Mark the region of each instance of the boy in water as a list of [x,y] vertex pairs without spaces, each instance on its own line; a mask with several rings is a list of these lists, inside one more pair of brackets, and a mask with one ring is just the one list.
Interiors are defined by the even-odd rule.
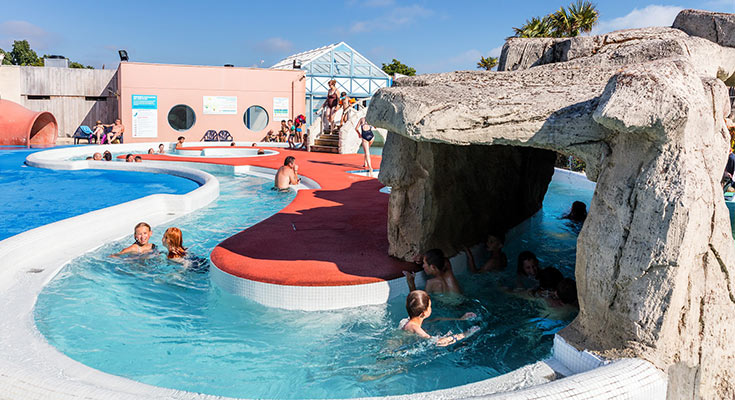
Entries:
[[144,222],[140,222],[135,226],[134,235],[135,243],[129,246],[118,253],[114,254],[110,256],[117,256],[125,254],[145,254],[154,251],[156,246],[148,242],[153,232],[152,231],[150,225]]
[[[438,293],[449,293],[462,294],[461,289],[453,273],[451,264],[440,249],[433,249],[426,252],[422,259],[422,266],[427,278],[425,289],[427,292]],[[410,291],[416,290],[415,281],[415,273],[404,271]]]
[[185,142],[185,137],[183,136],[179,136],[177,139],[177,143],[175,147],[176,149],[180,149],[183,148],[184,140]]
[[490,258],[479,268],[477,269],[472,252],[466,247],[464,248],[467,258],[469,268],[472,273],[482,273],[490,271],[499,271],[504,270],[507,266],[507,258],[505,254],[502,250],[504,245],[505,233],[492,233],[488,235],[486,246],[487,249],[490,253]]
[[[432,337],[421,327],[424,320],[430,316],[432,312],[430,296],[425,291],[417,290],[412,290],[407,297],[406,302],[406,309],[410,319],[400,329],[415,334],[423,338],[427,339]],[[472,335],[479,330],[479,327],[473,326],[468,330],[458,334],[437,338],[436,345],[442,347],[447,346]],[[467,313],[460,319],[468,319],[476,316],[471,313]]]

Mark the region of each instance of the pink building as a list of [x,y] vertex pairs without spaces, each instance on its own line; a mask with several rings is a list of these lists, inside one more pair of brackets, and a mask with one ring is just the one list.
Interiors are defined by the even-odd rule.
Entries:
[[204,66],[174,65],[122,62],[118,69],[119,105],[119,114],[125,127],[125,143],[148,141],[175,141],[178,136],[185,136],[188,141],[199,141],[207,130],[229,131],[235,141],[261,141],[269,130],[278,131],[281,119],[289,119],[300,114],[305,114],[305,71]]

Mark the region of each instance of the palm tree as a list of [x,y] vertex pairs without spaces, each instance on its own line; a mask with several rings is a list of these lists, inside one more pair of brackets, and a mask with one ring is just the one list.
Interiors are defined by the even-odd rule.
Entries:
[[578,0],[566,8],[562,7],[557,11],[542,18],[536,17],[527,20],[525,24],[519,28],[513,27],[514,33],[514,37],[528,38],[537,37],[572,37],[577,36],[581,33],[589,33],[598,20],[599,14],[594,4],[587,0]]
[[577,2],[570,5],[569,8],[570,13],[574,16],[576,28],[583,33],[589,33],[597,23],[599,18],[599,13],[597,10],[595,5],[586,0],[578,0]]
[[489,71],[493,68],[498,64],[498,59],[494,57],[490,57],[490,56],[486,58],[481,56],[481,60],[477,63],[477,68],[480,69],[484,69],[488,71]]
[[599,15],[595,5],[586,0],[577,0],[576,3],[572,3],[567,9],[561,8],[556,12],[550,15],[552,27],[552,36],[557,37],[577,37],[581,32],[585,33],[590,32],[592,28],[597,22]]
[[551,21],[548,15],[542,18],[534,17],[529,20],[520,28],[513,28],[515,33],[513,37],[529,38],[536,37],[549,37],[551,34]]

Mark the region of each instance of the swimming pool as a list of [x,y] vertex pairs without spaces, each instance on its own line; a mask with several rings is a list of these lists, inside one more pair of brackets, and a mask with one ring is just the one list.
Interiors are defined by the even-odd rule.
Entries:
[[[395,330],[399,321],[406,316],[402,298],[384,305],[325,312],[304,312],[273,309],[224,293],[210,283],[206,274],[185,270],[162,259],[132,260],[110,259],[106,255],[129,243],[129,239],[112,243],[72,261],[40,294],[35,311],[37,327],[55,347],[74,359],[100,370],[149,384],[204,393],[241,397],[312,398],[379,396],[418,392],[450,387],[494,377],[549,355],[553,334],[574,316],[552,319],[541,304],[514,297],[498,287],[513,279],[513,260],[520,248],[538,251],[543,265],[557,265],[565,275],[572,276],[577,227],[559,218],[573,200],[589,201],[593,192],[575,190],[562,183],[552,182],[542,211],[508,234],[507,252],[510,264],[505,273],[460,279],[471,299],[435,298],[435,315],[456,317],[469,310],[480,314],[481,320],[441,322],[426,327],[432,333],[458,332],[472,325],[482,325],[482,331],[463,343],[442,350]],[[184,231],[186,245],[191,245],[191,252],[204,257],[222,239],[270,215],[291,201],[292,197],[269,191],[270,182],[250,177],[219,176],[222,196],[208,208],[172,222]],[[158,244],[164,227],[154,227],[154,242]]]
[[169,175],[127,171],[95,170],[65,171],[36,168],[24,165],[25,158],[30,154],[40,150],[34,149],[3,147],[0,151],[0,227],[0,240],[46,224],[157,193],[181,194],[196,189],[199,185],[191,180]]

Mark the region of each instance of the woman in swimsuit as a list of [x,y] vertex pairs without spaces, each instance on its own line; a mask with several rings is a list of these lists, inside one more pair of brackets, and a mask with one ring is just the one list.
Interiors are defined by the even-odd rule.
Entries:
[[336,87],[336,80],[333,79],[328,82],[329,88],[326,101],[325,100],[328,122],[329,120],[329,131],[331,131],[333,123],[334,116],[338,103],[339,97],[339,93]]
[[373,175],[373,169],[371,164],[370,151],[370,147],[374,140],[374,134],[372,131],[373,127],[367,123],[365,117],[362,117],[356,125],[355,130],[362,141],[362,145],[364,152],[365,159],[363,167],[367,167],[369,171],[369,176],[372,177]]

